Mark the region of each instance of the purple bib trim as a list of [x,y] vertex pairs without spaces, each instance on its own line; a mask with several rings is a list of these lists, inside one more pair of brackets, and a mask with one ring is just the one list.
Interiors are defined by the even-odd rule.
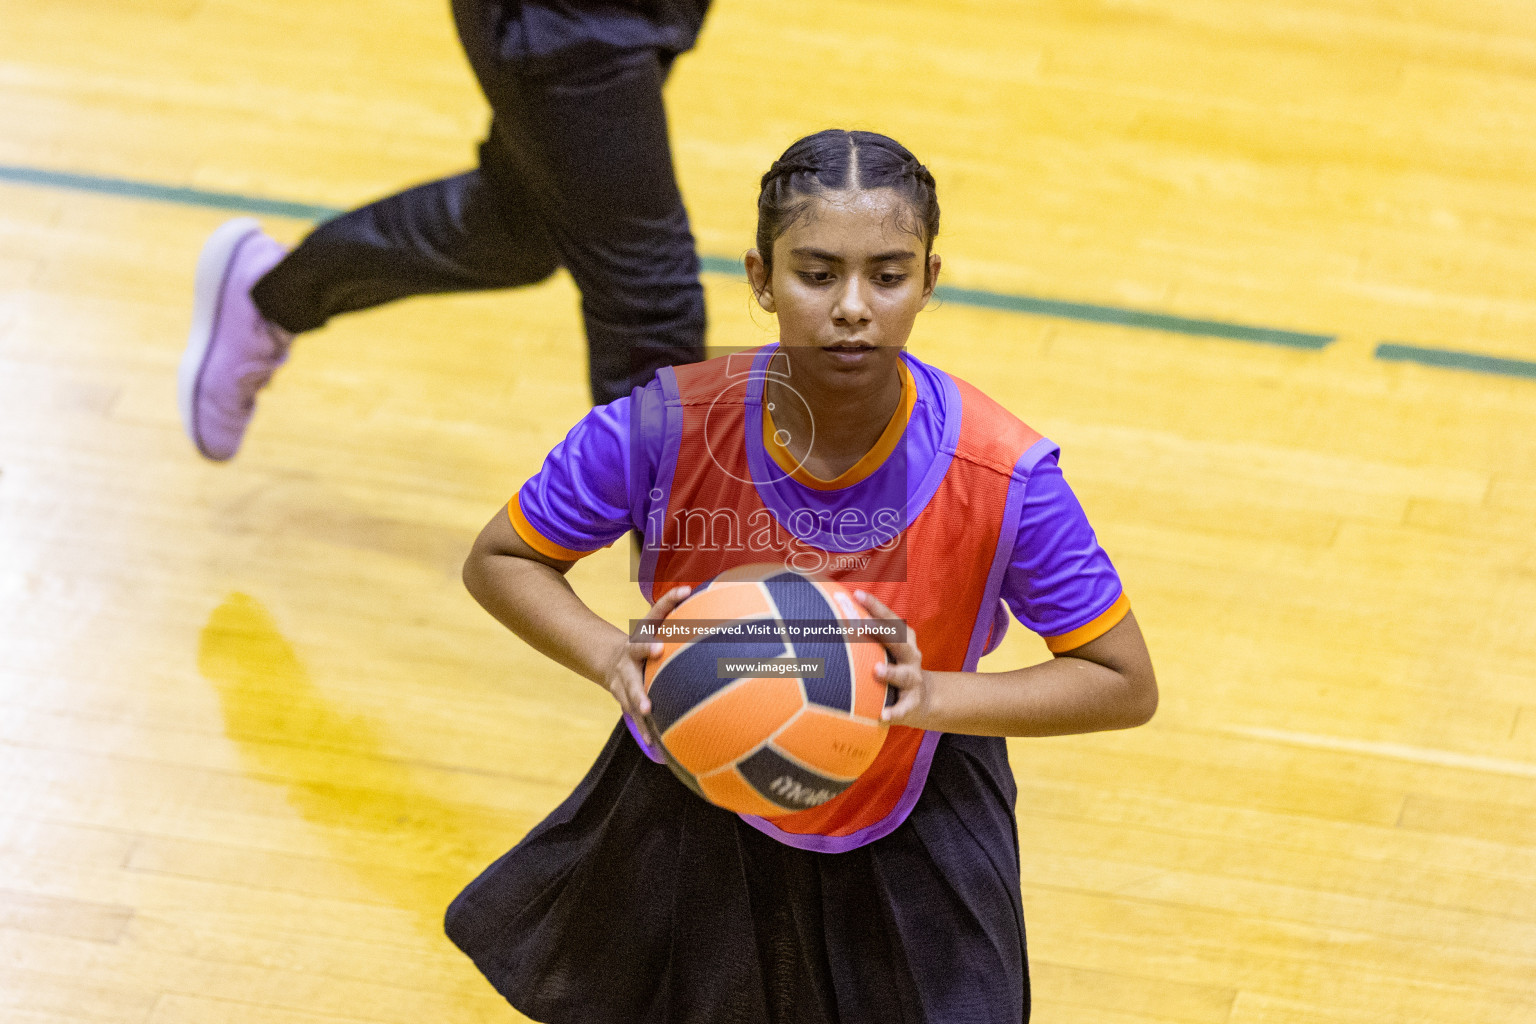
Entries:
[[[650,410],[641,404],[640,389],[635,390],[636,402],[632,410],[631,452],[631,479],[640,483],[630,488],[632,522],[642,529],[645,542],[642,546],[637,581],[643,596],[651,601],[656,563],[659,557],[660,530],[664,525],[681,444],[683,418],[679,388],[674,370],[670,367],[661,367],[656,374],[663,398],[662,447],[654,483],[648,487],[650,467],[644,464],[649,432],[658,426],[642,422]],[[663,756],[648,744],[632,718],[626,712],[622,716],[628,730],[645,755],[656,764],[665,764]]]
[[[631,477],[641,483],[631,489],[632,515],[637,526],[643,524],[643,542],[636,582],[646,600],[654,603],[655,568],[662,548],[666,519],[680,451],[684,422],[680,391],[673,367],[661,367],[656,375],[663,397],[663,440],[654,482],[647,487],[646,467],[640,464],[642,454],[650,447],[645,443],[648,430],[655,430],[659,426],[643,422],[648,410],[642,407],[633,409],[631,452],[634,467]],[[653,760],[661,760],[641,741],[641,746]],[[631,732],[641,739],[631,722]]]
[[932,377],[937,379],[943,389],[942,399],[936,398],[944,417],[942,434],[937,449],[925,475],[911,490],[909,496],[910,522],[916,519],[936,493],[947,473],[958,447],[962,424],[963,406],[958,387],[948,374],[934,369]]
[[1016,530],[1008,529],[1008,524],[1016,523],[1020,514],[1030,473],[1039,460],[1059,450],[1057,445],[1042,436],[1023,453],[1012,471],[996,549],[985,587],[982,601],[968,646],[963,671],[974,671],[981,657],[999,644],[1008,625],[1008,616],[1000,595],[1004,576],[1011,560],[1016,541]]
[[777,841],[796,848],[821,853],[838,853],[847,852],[886,836],[900,826],[909,815],[922,793],[941,733],[925,730],[905,789],[893,810],[881,820],[846,836],[832,836],[788,832],[777,827],[768,819],[753,815],[739,814],[743,821]]
[[630,734],[646,756],[656,764],[665,764],[664,757],[652,747],[648,745],[634,721],[627,713],[622,713],[623,720]]

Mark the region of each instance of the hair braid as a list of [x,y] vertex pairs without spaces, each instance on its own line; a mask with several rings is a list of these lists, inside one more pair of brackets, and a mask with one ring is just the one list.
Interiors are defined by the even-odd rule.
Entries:
[[917,222],[913,230],[924,240],[927,256],[940,227],[936,182],[930,171],[906,148],[890,137],[873,132],[830,129],[796,140],[761,177],[758,205],[757,249],[771,274],[773,242],[803,213],[811,199],[829,192],[853,188],[866,189],[891,188],[903,197]]

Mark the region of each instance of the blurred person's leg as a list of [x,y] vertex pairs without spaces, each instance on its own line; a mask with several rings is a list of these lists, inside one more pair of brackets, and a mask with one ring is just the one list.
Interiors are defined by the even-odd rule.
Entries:
[[235,455],[254,410],[256,394],[285,359],[294,335],[323,326],[331,317],[419,294],[515,287],[540,281],[564,264],[580,289],[589,350],[589,382],[594,402],[610,402],[649,380],[659,366],[702,359],[705,321],[696,250],[674,175],[661,88],[670,59],[654,50],[579,49],[568,61],[542,62],[537,74],[502,54],[507,11],[485,0],[454,0],[454,15],[466,53],[492,108],[494,118],[476,170],[411,188],[324,222],[287,255],[251,221],[231,222],[211,239],[200,262],[194,325],[181,371],[181,403],[187,431],[205,457],[223,460]]

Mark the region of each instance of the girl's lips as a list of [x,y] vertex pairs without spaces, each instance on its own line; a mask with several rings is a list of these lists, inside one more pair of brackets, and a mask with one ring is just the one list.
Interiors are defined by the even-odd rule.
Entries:
[[875,351],[875,346],[867,345],[865,346],[825,346],[822,350],[830,355],[836,362],[844,364],[858,364]]

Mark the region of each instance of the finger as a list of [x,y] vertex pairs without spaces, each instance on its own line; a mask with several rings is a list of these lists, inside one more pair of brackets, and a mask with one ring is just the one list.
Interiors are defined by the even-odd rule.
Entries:
[[883,635],[871,632],[869,627],[861,628],[861,634],[871,636],[880,641],[893,656],[898,663],[917,665],[921,665],[921,653],[916,643],[915,635],[909,626],[889,608],[872,595],[864,591],[854,591],[854,596],[874,618],[891,622],[902,622],[904,639],[895,640]]
[[901,695],[896,702],[882,709],[881,719],[888,723],[900,721],[917,709],[920,703],[920,692],[916,687],[900,691]]
[[[870,618],[881,620],[901,622],[901,618],[889,608],[872,595],[862,591],[855,591],[855,596],[867,614],[858,617],[866,620]],[[904,630],[905,639],[901,641],[893,641],[893,643],[904,643],[911,640],[911,630]]]
[[636,725],[641,735],[649,746],[659,747],[660,743],[659,733],[649,712],[649,704],[643,693],[637,694],[621,682],[615,684],[611,691],[624,714]]
[[853,622],[859,621],[867,617],[863,611],[846,592],[840,590],[833,593],[833,601],[842,619]]
[[653,745],[659,744],[659,733],[649,712],[640,710],[633,702],[632,695],[625,695],[631,697],[631,701],[627,704],[624,700],[619,701],[621,709],[628,718],[637,725],[642,735]]
[[629,645],[628,654],[631,660],[626,670],[622,668],[627,701],[620,701],[637,721],[641,715],[648,715],[651,709],[645,677],[645,664],[650,660],[660,658],[665,648],[664,644],[658,641],[649,643],[633,643]]
[[610,681],[609,690],[611,695],[619,705],[623,712],[633,718],[636,714],[627,685],[621,680],[616,679]]
[[908,639],[897,640],[886,631],[876,632],[873,624],[859,628],[857,635],[861,637],[867,637],[883,646],[888,653],[889,660],[897,664],[918,666],[921,662],[921,653],[910,638],[910,630],[907,634]]
[[875,666],[876,681],[888,687],[887,700],[891,689],[895,691],[895,699],[882,707],[880,718],[885,722],[900,721],[915,703],[916,699],[912,684],[915,680],[904,673],[896,664],[886,663]]
[[858,602],[876,618],[899,618],[888,607],[872,594],[862,590],[855,590],[854,595]]
[[651,709],[651,705],[643,678],[637,673],[635,678],[629,681],[628,689],[631,706],[638,715],[649,716]]
[[868,637],[888,647],[892,639],[883,632],[875,633],[875,626],[870,620],[869,612],[855,603],[854,599],[844,592],[839,591],[833,594],[833,602],[843,622],[853,623],[855,629],[853,638]]
[[652,708],[644,684],[643,677],[626,681],[629,683],[626,694],[629,702],[629,713],[631,718],[639,727],[642,734],[650,745],[654,747],[660,745],[659,732],[656,728],[651,713]]
[[[665,593],[657,600],[637,623],[659,623],[669,616],[692,592],[692,588],[687,586],[674,587]],[[632,633],[632,642],[635,637]]]
[[647,614],[646,618],[655,621],[663,619],[692,594],[692,588],[687,586],[679,586],[671,589],[661,596]]
[[923,676],[922,670],[917,666],[888,662],[875,665],[875,675],[878,680],[903,691],[909,690],[922,682]]
[[[651,706],[645,684],[644,666],[647,661],[660,658],[665,650],[665,644],[659,640],[646,643],[631,643],[629,653],[633,660],[634,674],[629,693],[631,719],[637,724],[647,744],[656,750],[661,748],[660,734],[650,714]],[[692,587],[680,586],[671,589],[656,602],[645,616],[646,620],[659,622],[664,619],[692,593]]]
[[[643,674],[638,664],[631,660],[619,660],[609,681],[609,689],[624,711],[633,717],[649,713],[650,707]],[[631,645],[631,654],[636,647],[644,649],[647,645]]]
[[651,641],[649,642],[631,642],[626,653],[638,666],[642,666],[648,661],[661,658],[666,646],[662,641]]

